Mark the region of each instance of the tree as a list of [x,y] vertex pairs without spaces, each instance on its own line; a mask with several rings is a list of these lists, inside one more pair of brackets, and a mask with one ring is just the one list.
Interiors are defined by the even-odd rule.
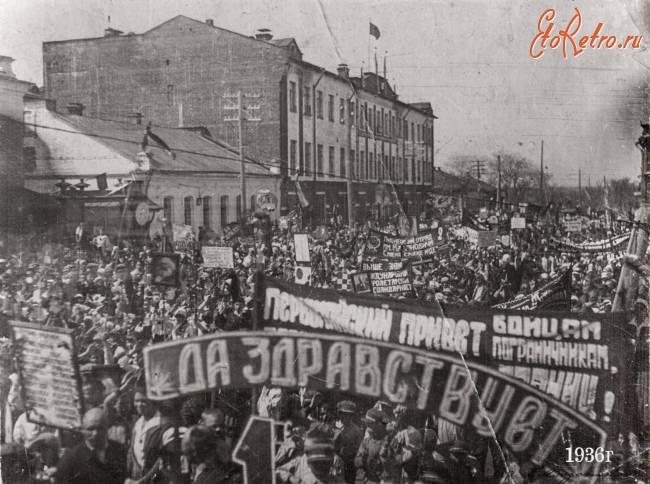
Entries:
[[532,190],[539,187],[539,171],[536,170],[532,162],[525,158],[511,153],[503,152],[499,152],[489,161],[488,182],[496,186],[498,182],[498,166],[497,156],[501,156],[501,181],[502,199],[508,202],[515,204],[528,201],[528,196]]

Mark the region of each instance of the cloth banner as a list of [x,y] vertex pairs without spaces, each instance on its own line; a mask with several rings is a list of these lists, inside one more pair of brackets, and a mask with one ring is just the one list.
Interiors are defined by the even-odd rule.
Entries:
[[27,417],[30,422],[65,429],[80,429],[83,409],[79,369],[77,364],[72,330],[37,325],[15,321],[11,322],[16,358],[20,372],[23,401],[27,410]]
[[575,252],[592,253],[609,252],[624,251],[630,236],[629,231],[628,233],[615,236],[602,240],[594,242],[589,242],[578,244],[562,241],[555,238],[551,238],[551,242],[561,251],[566,252]]
[[[444,352],[420,350],[396,344],[343,335],[329,335],[306,331],[291,331],[282,330],[271,333],[258,331],[217,333],[201,337],[144,347],[145,376],[148,399],[167,400],[183,395],[215,389],[232,390],[268,385],[292,388],[303,386],[318,392],[335,391],[341,400],[347,395],[382,400],[435,414],[478,435],[491,438],[493,432],[520,462],[528,462],[557,471],[566,467],[566,451],[562,434],[571,430],[572,445],[576,447],[603,447],[608,434],[593,421],[559,401],[509,375],[472,361],[466,363]],[[593,461],[579,465],[581,475],[595,475],[600,464]],[[475,392],[481,397],[485,413],[480,412]]]
[[401,258],[415,262],[428,262],[432,261],[438,252],[448,247],[448,245],[440,243],[437,239],[437,234],[429,233],[413,237],[401,237],[388,234],[375,230],[371,229],[366,240],[365,252],[365,256],[385,258]]
[[308,329],[321,332],[333,332],[440,352],[468,361],[474,361],[512,374],[586,415],[595,415],[603,421],[619,406],[605,404],[606,396],[619,398],[618,386],[627,367],[625,335],[623,331],[625,318],[622,314],[580,314],[544,310],[523,311],[455,306],[445,306],[444,314],[432,306],[409,301],[356,294],[342,294],[329,290],[303,287],[260,275],[256,287],[258,327],[299,330]]
[[496,309],[508,309],[527,310],[544,309],[563,310],[570,311],[571,307],[571,292],[572,270],[570,269],[564,271],[548,282],[543,286],[529,294],[520,296],[509,301],[493,306]]

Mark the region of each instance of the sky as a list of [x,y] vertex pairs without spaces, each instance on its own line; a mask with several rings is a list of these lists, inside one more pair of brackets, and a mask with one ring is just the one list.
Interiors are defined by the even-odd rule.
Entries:
[[[213,19],[216,26],[251,35],[259,28],[271,28],[275,37],[295,37],[307,61],[335,70],[340,61],[348,64],[354,74],[374,67],[374,52],[378,54],[380,71],[386,55],[387,76],[404,102],[430,101],[436,114],[435,137],[436,165],[448,166],[459,156],[491,157],[500,150],[527,157],[539,167],[542,139],[544,143],[544,164],[557,185],[577,186],[580,169],[583,185],[602,183],[602,178],[639,177],[640,151],[633,145],[641,132],[639,122],[650,117],[650,88],[648,84],[650,53],[644,38],[650,39],[650,8],[645,0],[43,0],[0,0],[0,54],[15,57],[14,71],[19,78],[42,85],[42,42],[47,41],[102,36],[107,25],[125,32],[143,32],[179,14],[200,20]],[[602,35],[616,35],[619,40],[630,35],[644,35],[640,49],[586,49],[581,55],[564,58],[561,49],[546,49],[541,57],[533,60],[529,52],[543,13],[550,8],[556,10],[554,35],[566,27],[578,8],[581,16],[581,27],[574,39],[592,34],[600,22]],[[368,37],[369,21],[380,27],[379,40]]]

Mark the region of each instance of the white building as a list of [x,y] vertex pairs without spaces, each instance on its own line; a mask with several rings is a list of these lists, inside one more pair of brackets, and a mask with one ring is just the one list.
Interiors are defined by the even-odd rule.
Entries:
[[[41,193],[54,194],[61,193],[62,182],[69,185],[72,191],[78,185],[85,185],[83,192],[107,196],[125,188],[137,173],[137,179],[144,179],[145,196],[164,209],[163,214],[174,224],[191,225],[196,231],[200,225],[219,234],[224,226],[237,220],[241,202],[239,154],[233,149],[211,138],[205,129],[181,129],[152,127],[151,131],[171,149],[171,154],[149,136],[145,156],[142,145],[146,128],[135,120],[131,123],[110,121],[82,116],[82,105],[70,106],[66,114],[55,111],[50,101],[33,96],[26,100],[25,119],[29,129],[25,139],[26,151],[32,154],[26,162],[25,184],[27,188]],[[247,207],[254,206],[255,194],[260,190],[268,190],[278,198],[279,178],[271,173],[270,168],[246,159],[246,173]],[[102,184],[103,174],[106,179],[106,186],[97,186]]]

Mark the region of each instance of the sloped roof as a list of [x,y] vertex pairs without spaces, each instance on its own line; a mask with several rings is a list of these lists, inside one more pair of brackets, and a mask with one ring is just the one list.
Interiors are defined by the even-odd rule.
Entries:
[[477,184],[480,185],[481,192],[491,192],[497,189],[484,181],[480,181],[472,177],[462,177],[437,169],[434,172],[434,186],[433,191],[442,194],[455,194],[473,191],[477,190]]
[[[175,155],[175,159],[149,137],[147,152],[152,154],[151,168],[155,170],[177,172],[191,172],[239,174],[240,165],[238,152],[225,144],[205,137],[196,132],[182,129],[152,127],[151,131],[167,144]],[[145,126],[67,114],[57,114],[57,116],[81,132],[90,136],[126,158],[135,159],[136,155],[140,151],[145,132]],[[269,170],[247,157],[246,173],[252,175],[269,175]]]

